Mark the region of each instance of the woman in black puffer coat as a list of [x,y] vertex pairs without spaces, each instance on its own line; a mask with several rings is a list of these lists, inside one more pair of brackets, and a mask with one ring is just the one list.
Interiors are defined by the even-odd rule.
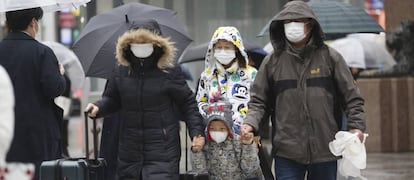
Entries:
[[119,63],[108,83],[102,99],[93,104],[89,104],[86,108],[92,110],[89,115],[101,117],[110,113],[119,111],[121,123],[120,131],[117,175],[118,179],[161,179],[166,180],[171,179],[178,180],[179,174],[179,163],[181,150],[179,132],[179,118],[176,114],[181,114],[188,127],[190,135],[194,142],[203,146],[205,137],[200,137],[203,133],[203,122],[198,110],[194,95],[186,83],[178,67],[173,67],[173,61],[175,49],[169,39],[162,37],[157,22],[150,21],[148,26],[124,33],[118,40],[116,56]]

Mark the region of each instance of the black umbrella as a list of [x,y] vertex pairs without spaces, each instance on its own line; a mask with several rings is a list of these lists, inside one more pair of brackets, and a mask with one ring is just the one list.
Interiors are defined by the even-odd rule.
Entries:
[[74,43],[73,49],[79,58],[85,71],[85,75],[91,77],[109,78],[116,62],[115,53],[116,42],[119,36],[130,29],[140,27],[146,24],[151,19],[157,21],[160,27],[162,35],[166,37],[170,37],[171,41],[175,42],[175,46],[178,50],[176,56],[176,60],[181,55],[183,51],[192,41],[189,36],[185,28],[185,25],[180,21],[176,15],[176,12],[166,9],[139,3],[128,3],[101,14],[94,16],[86,25],[82,31],[77,42]]
[[[378,33],[384,31],[382,27],[368,14],[366,13],[364,9],[357,7],[347,3],[338,2],[330,1],[325,1],[321,2],[308,2],[308,4],[313,11],[320,24],[323,31],[326,35],[327,39],[332,39],[343,36],[347,34],[354,33]],[[275,17],[273,17],[265,26],[258,35],[259,36],[265,35],[269,33],[269,28],[270,24]]]

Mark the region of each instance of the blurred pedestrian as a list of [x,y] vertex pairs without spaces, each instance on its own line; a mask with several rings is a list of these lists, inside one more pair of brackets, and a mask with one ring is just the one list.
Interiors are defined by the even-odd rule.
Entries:
[[1,118],[0,125],[0,179],[9,180],[19,179],[20,180],[32,180],[34,175],[34,165],[30,163],[6,163],[6,156],[11,144],[13,138],[14,126],[14,110],[15,102],[12,84],[8,74],[4,68],[0,64],[0,120]]
[[[63,112],[54,102],[54,98],[62,94],[65,88],[64,69],[62,65],[59,66],[57,59],[52,50],[35,39],[36,34],[39,30],[39,21],[43,14],[41,7],[21,10],[6,12],[6,22],[8,34],[0,44],[0,65],[4,66],[10,76],[14,88],[15,102],[15,129],[12,143],[6,159],[7,162],[26,162],[35,163],[37,172],[42,161],[56,159],[61,157],[60,143],[61,135],[61,127]],[[35,180],[38,180],[38,173],[36,173]]]
[[242,38],[238,30],[234,27],[228,26],[224,26],[217,29],[213,35],[208,48],[205,60],[205,69],[202,73],[198,85],[197,94],[196,98],[198,102],[199,111],[203,115],[205,115],[204,109],[211,103],[216,102],[221,99],[227,99],[232,105],[233,119],[234,123],[233,128],[234,132],[238,135],[240,134],[240,127],[246,115],[248,109],[247,104],[250,99],[250,87],[253,82],[257,72],[255,68],[249,65],[248,57],[244,46]]
[[251,92],[251,100],[249,104],[249,111],[243,125],[241,136],[257,130],[260,121],[267,110],[274,109],[273,114],[275,122],[273,126],[273,148],[272,153],[275,159],[275,167],[276,179],[281,180],[291,179],[302,180],[307,176],[307,180],[336,180],[337,170],[337,161],[340,157],[335,156],[329,151],[328,143],[333,140],[335,135],[340,129],[342,111],[338,111],[340,105],[335,103],[342,95],[345,99],[345,107],[348,119],[348,129],[353,133],[357,133],[362,141],[365,128],[364,111],[364,100],[361,96],[347,65],[339,53],[324,44],[322,29],[310,7],[304,1],[289,1],[270,24],[270,40],[273,44],[274,53],[267,56],[259,70]]
[[235,179],[239,180],[252,179],[263,179],[263,177],[260,166],[260,162],[257,153],[257,148],[255,143],[253,143],[253,133],[248,133],[248,135],[241,138],[237,139],[232,129],[233,125],[231,104],[228,102],[219,102],[213,103],[208,106],[206,112],[206,122],[207,120],[206,135],[207,141],[202,151],[193,153],[192,163],[193,171],[197,174],[204,174],[208,173],[211,180],[226,179]]
[[0,64],[0,120],[1,118],[0,125],[0,165],[5,164],[6,160],[6,156],[11,144],[13,138],[14,126],[14,110],[15,102],[12,84],[8,74]]
[[66,158],[70,158],[68,147],[69,149],[69,144],[68,139],[69,141],[68,132],[68,128],[70,117],[71,106],[72,102],[71,93],[71,81],[69,77],[65,74],[64,73],[64,77],[66,82],[65,90],[62,94],[62,95],[56,98],[55,97],[55,102],[59,107],[63,109],[63,115],[62,134],[62,156]]
[[120,126],[117,179],[171,179],[178,180],[180,155],[181,150],[179,132],[179,118],[176,113],[177,108],[183,116],[195,145],[194,149],[199,152],[204,144],[203,130],[204,128],[202,118],[197,109],[194,94],[186,83],[179,67],[174,67],[173,63],[175,48],[170,40],[162,36],[158,23],[154,21],[150,21],[140,28],[126,32],[117,41],[116,56],[119,63],[110,79],[101,99],[93,104],[89,103],[87,107],[90,111],[89,116],[94,117],[101,117],[114,112],[120,112]]

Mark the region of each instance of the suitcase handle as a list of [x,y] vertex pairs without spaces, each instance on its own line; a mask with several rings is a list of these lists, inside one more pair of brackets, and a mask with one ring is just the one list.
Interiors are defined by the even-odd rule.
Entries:
[[[89,110],[84,112],[85,122],[85,144],[86,156],[86,160],[88,161],[90,160],[89,155],[90,157],[89,150],[89,134],[88,129],[89,131],[88,122],[88,113],[92,110]],[[96,123],[96,118],[92,118],[93,122],[93,137],[94,155],[94,160],[98,160],[98,142],[97,137],[98,139],[98,133],[96,129],[97,124]]]

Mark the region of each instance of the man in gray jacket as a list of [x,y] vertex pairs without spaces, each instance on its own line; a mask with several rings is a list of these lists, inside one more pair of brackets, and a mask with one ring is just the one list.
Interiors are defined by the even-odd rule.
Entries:
[[277,180],[303,180],[306,173],[308,180],[335,180],[337,172],[337,158],[329,150],[328,143],[333,140],[336,132],[340,130],[342,113],[346,113],[348,122],[347,127],[352,133],[358,133],[361,140],[365,129],[364,110],[364,101],[345,62],[338,52],[330,48],[323,42],[324,36],[321,28],[314,14],[307,4],[301,1],[291,1],[286,4],[283,9],[273,20],[270,25],[270,39],[274,49],[274,53],[267,56],[260,67],[251,91],[251,99],[249,103],[249,111],[242,127],[241,135],[258,130],[259,123],[268,110],[274,119],[273,130],[273,148],[272,153],[275,159],[275,171]]

